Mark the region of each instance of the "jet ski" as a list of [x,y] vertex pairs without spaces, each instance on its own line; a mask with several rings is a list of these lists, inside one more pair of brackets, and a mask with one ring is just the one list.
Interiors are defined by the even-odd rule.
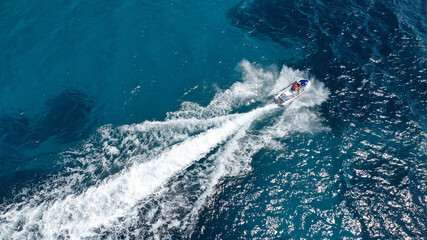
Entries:
[[311,82],[308,80],[300,80],[296,82],[299,84],[300,88],[299,94],[298,95],[298,90],[294,91],[292,89],[292,84],[287,87],[275,96],[276,101],[281,105],[285,105],[291,102],[300,96],[310,88]]

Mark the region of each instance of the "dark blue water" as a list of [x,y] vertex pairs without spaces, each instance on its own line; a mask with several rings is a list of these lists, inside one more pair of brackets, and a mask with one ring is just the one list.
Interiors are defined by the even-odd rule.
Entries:
[[[423,239],[427,232],[427,1],[256,1],[131,1],[114,2],[77,0],[52,2],[7,1],[0,3],[0,50],[0,196],[0,239],[42,238],[51,239],[147,238],[162,239],[321,239]],[[285,108],[272,103],[273,96],[291,82],[306,77],[314,82],[309,91]]]

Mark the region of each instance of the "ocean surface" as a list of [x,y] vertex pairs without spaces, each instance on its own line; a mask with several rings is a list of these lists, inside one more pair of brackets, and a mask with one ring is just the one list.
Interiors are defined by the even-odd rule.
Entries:
[[[4,0],[0,5],[0,239],[425,239],[427,235],[427,1],[345,0],[242,0],[200,0],[46,1]],[[305,78],[313,81],[311,88],[286,108],[274,103],[274,95],[293,81]]]

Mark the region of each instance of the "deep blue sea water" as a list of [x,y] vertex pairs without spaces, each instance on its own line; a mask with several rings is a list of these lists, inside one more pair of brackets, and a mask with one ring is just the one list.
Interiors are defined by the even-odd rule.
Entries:
[[[29,1],[15,0],[0,3],[0,184],[0,239],[361,239],[424,239],[427,234],[427,3],[423,0],[403,1],[316,0],[286,1],[268,0],[190,1]],[[274,95],[293,81],[306,77],[314,82],[311,89],[287,107],[280,107],[272,101]]]

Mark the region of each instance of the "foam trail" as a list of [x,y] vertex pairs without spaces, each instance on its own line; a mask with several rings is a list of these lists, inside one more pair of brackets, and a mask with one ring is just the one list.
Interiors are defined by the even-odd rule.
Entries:
[[109,225],[118,219],[136,213],[132,209],[138,202],[153,193],[168,181],[168,179],[203,157],[216,147],[238,132],[249,128],[253,121],[277,108],[276,104],[271,104],[264,107],[253,110],[247,113],[231,115],[230,120],[226,121],[219,126],[208,130],[176,145],[161,154],[158,158],[132,166],[129,170],[122,173],[101,183],[100,185],[91,187],[79,195],[70,195],[63,199],[56,200],[52,203],[44,203],[35,207],[28,206],[18,207],[10,210],[1,217],[0,230],[4,239],[13,238],[29,238],[40,237],[53,239],[64,237],[76,238],[92,237],[96,235],[98,230],[104,226]]
[[[219,90],[208,106],[204,106],[191,102],[184,102],[180,110],[169,113],[164,121],[152,121],[115,127],[108,125],[98,128],[98,133],[90,138],[82,148],[68,151],[64,154],[65,170],[33,189],[29,195],[25,189],[20,194],[21,201],[0,204],[0,239],[13,239],[44,238],[48,239],[67,238],[75,239],[113,237],[158,238],[165,239],[185,235],[190,235],[201,209],[216,190],[216,186],[224,177],[244,174],[250,171],[252,156],[262,148],[283,148],[280,139],[290,136],[293,131],[308,132],[325,130],[314,107],[326,101],[329,93],[322,83],[313,79],[313,85],[307,93],[294,101],[291,105],[276,112],[273,118],[260,119],[279,107],[275,104],[257,108],[280,90],[291,82],[303,78],[309,78],[308,73],[284,67],[279,71],[277,67],[264,68],[250,63],[244,60],[240,65],[243,81],[236,81],[229,89]],[[231,114],[233,112],[246,112],[248,108],[255,109],[247,113]],[[251,125],[254,120],[261,120],[261,124]]]

